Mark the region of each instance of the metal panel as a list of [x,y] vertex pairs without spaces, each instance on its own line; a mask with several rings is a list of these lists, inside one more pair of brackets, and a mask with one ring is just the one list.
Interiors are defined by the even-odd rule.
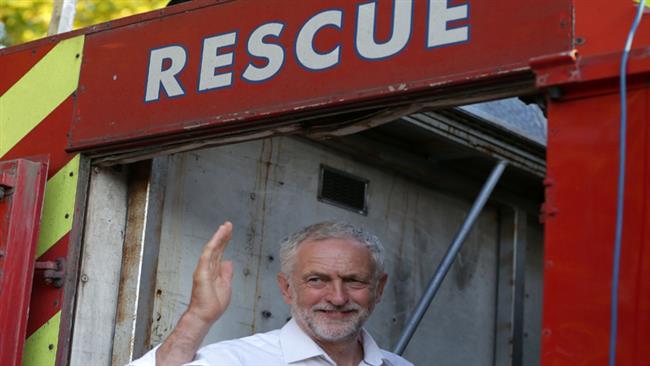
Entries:
[[115,335],[112,350],[112,363],[119,365],[125,364],[145,353],[145,344],[149,343],[149,332],[153,320],[151,315],[155,293],[155,273],[158,261],[164,187],[166,176],[166,157],[129,165],[129,189],[127,222],[120,277],[120,284],[115,325]]
[[541,362],[542,317],[544,258],[544,248],[543,227],[539,224],[537,216],[528,216],[526,247],[526,271],[524,300],[523,337],[523,365],[530,366],[539,366]]
[[[542,365],[607,364],[610,326],[610,299],[617,188],[619,96],[604,83],[599,87],[592,85],[567,92],[564,100],[549,103],[549,129],[548,152],[548,173],[545,209],[545,245],[542,350]],[[650,359],[648,340],[650,333],[650,239],[648,230],[650,195],[650,131],[648,127],[648,116],[650,112],[650,90],[645,82],[628,86],[628,119],[627,168],[624,223],[619,295],[617,365],[646,365]],[[590,93],[591,98],[573,98],[580,93]]]
[[111,349],[113,342],[120,275],[127,208],[127,194],[126,173],[119,166],[111,168],[100,168],[96,167],[92,169],[85,223],[86,223],[77,292],[70,360],[70,365],[111,365]]
[[[70,142],[71,149],[86,149],[118,144],[143,145],[142,139],[170,139],[170,133],[192,138],[200,131],[233,132],[268,126],[254,123],[284,114],[301,116],[326,109],[331,113],[333,108],[361,108],[370,105],[405,102],[408,97],[426,100],[433,93],[452,104],[476,102],[497,96],[514,95],[524,89],[498,87],[496,83],[533,86],[528,66],[529,58],[571,50],[572,43],[572,2],[568,0],[547,0],[542,8],[534,1],[503,0],[498,2],[440,1],[409,1],[375,2],[339,0],[327,2],[297,2],[284,1],[264,2],[234,1],[217,4],[201,3],[170,15],[161,12],[158,20],[152,16],[140,23],[123,22],[109,31],[88,32]],[[248,44],[253,32],[269,22],[277,22],[283,28],[278,37],[270,36],[268,42],[278,45],[283,57],[281,65],[273,76],[258,82],[248,82],[243,75],[248,66],[264,67],[269,59],[253,55]],[[297,46],[299,35],[307,21],[328,10],[341,25],[324,27],[306,45],[320,53],[338,52],[338,59],[330,68],[308,69]],[[392,28],[393,8],[411,5],[413,10],[404,14],[408,34],[402,48],[373,59],[361,56],[361,49],[372,43],[370,38],[385,39]],[[360,8],[376,5],[376,29],[366,41],[357,38],[371,21],[358,21]],[[232,31],[233,44],[203,55],[204,43]],[[437,47],[432,40],[453,28],[467,34],[453,42]],[[201,87],[201,74],[224,76],[228,81],[220,87]],[[164,83],[153,76],[171,68],[172,56],[164,56],[170,48],[178,53],[172,71],[179,69],[177,74],[167,76]],[[207,66],[217,58],[216,52],[227,58],[221,68]],[[152,54],[159,53],[170,63],[157,65]],[[150,97],[146,94],[146,85],[159,90]],[[446,21],[445,14],[456,20]],[[450,15],[457,11],[468,14]]]
[[[382,347],[390,349],[395,343],[408,317],[446,248],[470,207],[471,202],[432,190],[392,172],[371,167],[312,143],[288,138],[277,138],[177,155],[172,158],[165,202],[154,311],[153,345],[163,340],[187,305],[191,283],[191,275],[201,248],[219,222],[229,218],[235,225],[234,238],[225,255],[235,262],[234,291],[230,309],[206,337],[205,343],[237,337],[281,327],[290,315],[278,292],[275,275],[279,270],[278,244],[284,236],[309,223],[327,219],[343,220],[368,227],[382,238],[387,249],[389,280],[382,303],[377,307],[368,327]],[[461,364],[492,365],[497,264],[498,214],[494,207],[488,206],[478,220],[440,292],[439,297],[416,334],[406,356],[417,364],[453,365]],[[368,212],[367,217],[316,200],[320,164],[326,164],[370,180]]]
[[0,358],[5,365],[18,366],[22,364],[23,348],[26,332],[29,305],[34,269],[34,262],[40,224],[40,220],[48,167],[47,157],[36,161],[21,159],[0,162]]

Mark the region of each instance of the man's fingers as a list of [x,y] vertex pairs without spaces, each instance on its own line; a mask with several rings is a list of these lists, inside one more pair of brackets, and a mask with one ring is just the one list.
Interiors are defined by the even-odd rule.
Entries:
[[203,265],[208,265],[212,264],[218,266],[224,251],[232,235],[232,225],[230,222],[226,221],[223,225],[222,224],[212,237],[204,247],[199,262]]
[[232,280],[233,276],[233,263],[230,261],[223,261],[220,270],[220,277],[225,280],[229,285]]

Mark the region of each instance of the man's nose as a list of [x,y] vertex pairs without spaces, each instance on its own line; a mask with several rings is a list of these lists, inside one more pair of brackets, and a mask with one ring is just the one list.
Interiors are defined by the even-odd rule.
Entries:
[[341,306],[347,303],[349,298],[345,287],[341,281],[333,281],[330,287],[330,291],[328,292],[328,296],[327,301],[336,306]]

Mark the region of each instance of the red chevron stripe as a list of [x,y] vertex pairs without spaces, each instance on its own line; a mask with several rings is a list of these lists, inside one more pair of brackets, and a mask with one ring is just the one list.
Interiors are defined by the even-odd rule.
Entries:
[[[30,336],[57,313],[61,308],[63,297],[63,288],[58,289],[52,286],[45,284],[43,276],[40,271],[35,274],[33,283],[26,337]],[[53,261],[61,257],[66,257],[68,248],[69,238],[69,234],[67,234],[54,245],[37,260],[42,261]]]
[[65,152],[66,141],[66,135],[69,129],[71,123],[73,107],[73,97],[69,97],[60,105],[37,126],[31,131],[8,152],[2,158],[2,160],[9,160],[13,159],[39,155],[49,155],[50,161],[48,177],[52,177],[57,171],[71,160],[74,154],[69,154]]
[[41,43],[37,46],[17,52],[3,54],[2,50],[0,50],[0,76],[0,95],[2,95],[12,86],[52,49],[57,43],[53,42],[46,43]]

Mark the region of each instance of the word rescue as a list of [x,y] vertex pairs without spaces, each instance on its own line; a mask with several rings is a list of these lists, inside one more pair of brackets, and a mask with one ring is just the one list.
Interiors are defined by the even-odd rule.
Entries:
[[[392,33],[387,41],[378,44],[375,38],[377,1],[362,3],[356,7],[356,26],[354,47],[358,57],[365,60],[381,60],[396,55],[406,47],[411,39],[413,18],[413,0],[394,0],[392,16]],[[294,49],[296,61],[304,68],[311,71],[322,71],[333,67],[341,62],[341,44],[326,52],[318,52],[313,44],[323,28],[333,27],[342,30],[344,14],[342,10],[332,9],[322,11],[310,17],[299,30],[295,39]],[[275,21],[259,25],[252,32],[247,41],[247,51],[251,57],[261,61],[264,66],[257,66],[251,62],[244,69],[240,76],[245,81],[257,83],[267,81],[282,71],[285,60],[285,48],[274,42],[281,38],[285,25]],[[186,50],[180,45],[169,45],[150,50],[145,95],[145,102],[158,101],[162,90],[170,98],[184,96],[185,89],[178,78],[186,65],[188,57]],[[233,49],[237,42],[238,32],[233,31],[216,35],[203,39],[201,60],[198,81],[198,91],[202,92],[231,86],[233,82],[233,71],[227,71],[234,63]],[[428,0],[428,9],[426,29],[426,48],[433,48],[465,42],[469,40],[469,25],[453,27],[450,23],[469,19],[469,4],[451,6],[448,0]]]

